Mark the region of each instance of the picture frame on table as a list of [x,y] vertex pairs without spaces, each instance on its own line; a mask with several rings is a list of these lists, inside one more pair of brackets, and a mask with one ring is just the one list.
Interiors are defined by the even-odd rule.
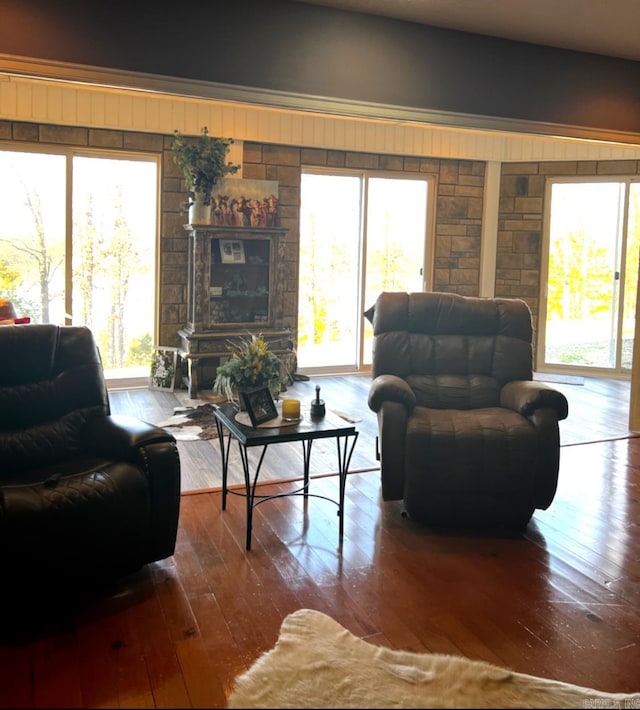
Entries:
[[169,391],[174,391],[176,371],[178,347],[158,346],[154,348],[151,362],[149,388]]
[[241,392],[244,404],[252,424],[255,427],[262,423],[278,417],[278,412],[271,393],[267,386],[264,386]]
[[221,263],[226,264],[245,264],[245,257],[244,244],[243,240],[234,240],[220,239],[220,245]]

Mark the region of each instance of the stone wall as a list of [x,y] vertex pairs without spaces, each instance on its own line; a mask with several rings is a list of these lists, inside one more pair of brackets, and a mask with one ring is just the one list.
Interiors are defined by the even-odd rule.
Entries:
[[433,291],[456,292],[462,295],[479,295],[480,259],[484,181],[486,163],[477,161],[433,160],[428,162],[438,176],[434,255],[434,268]]

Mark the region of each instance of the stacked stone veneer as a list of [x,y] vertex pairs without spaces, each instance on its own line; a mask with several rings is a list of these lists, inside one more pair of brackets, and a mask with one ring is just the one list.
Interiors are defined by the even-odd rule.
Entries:
[[432,160],[421,162],[427,172],[428,165],[438,177],[436,199],[432,290],[458,293],[462,295],[477,295],[479,288],[480,257],[485,163],[480,161]]

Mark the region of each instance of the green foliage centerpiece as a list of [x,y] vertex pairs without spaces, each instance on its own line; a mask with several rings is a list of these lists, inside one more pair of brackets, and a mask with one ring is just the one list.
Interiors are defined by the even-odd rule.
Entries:
[[268,386],[274,399],[277,399],[281,388],[281,371],[282,363],[280,359],[268,346],[262,335],[251,334],[247,337],[240,337],[238,344],[230,342],[226,347],[231,354],[230,358],[218,367],[215,381],[213,387],[214,392],[225,395],[229,400],[241,399],[238,392],[261,386]]
[[174,161],[182,171],[187,187],[189,199],[189,207],[199,202],[207,207],[211,205],[213,189],[216,183],[227,175],[236,173],[240,166],[227,161],[227,154],[234,141],[230,138],[210,137],[207,129],[206,125],[197,139],[185,137],[175,129],[172,145]]

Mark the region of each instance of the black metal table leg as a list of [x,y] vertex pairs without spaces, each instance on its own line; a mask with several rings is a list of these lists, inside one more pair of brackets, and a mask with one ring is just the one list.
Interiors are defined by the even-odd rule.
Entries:
[[247,447],[238,442],[238,445],[241,457],[245,482],[247,527],[246,532],[246,550],[251,550],[253,508],[255,507],[256,487],[260,471],[268,445],[264,445],[254,474],[253,481],[251,479]]
[[313,440],[303,440],[302,442],[303,456],[303,466],[304,498],[308,498],[308,494],[310,471],[310,458]]
[[243,447],[238,441],[238,446],[242,463],[245,482],[245,486],[246,494],[245,498],[246,512],[246,541],[245,545],[247,551],[251,548],[252,527],[252,523],[253,501],[250,482],[250,478],[248,458],[248,453],[246,447]]
[[[342,545],[344,533],[344,501],[347,475],[351,458],[358,436],[358,431],[344,437],[336,437],[338,459],[339,475],[339,502],[338,506],[339,528],[339,544]],[[350,448],[348,445],[350,436],[354,436]],[[340,444],[344,438],[343,446]]]
[[226,444],[225,446],[224,428],[220,420],[216,418],[215,420],[219,443],[222,465],[222,510],[226,509],[227,490],[228,470],[228,461],[231,438],[231,433],[229,432]]

